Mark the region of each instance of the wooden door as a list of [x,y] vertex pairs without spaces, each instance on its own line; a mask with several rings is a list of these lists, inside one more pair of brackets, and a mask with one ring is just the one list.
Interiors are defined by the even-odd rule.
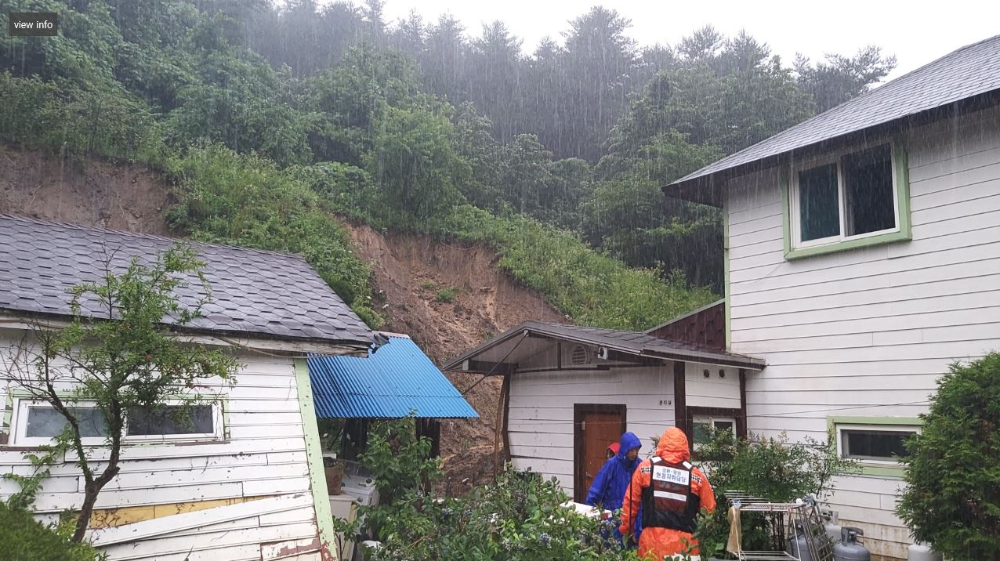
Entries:
[[589,489],[595,477],[606,460],[606,450],[610,443],[619,441],[626,428],[626,405],[575,404],[574,409],[574,500],[581,503],[585,501]]

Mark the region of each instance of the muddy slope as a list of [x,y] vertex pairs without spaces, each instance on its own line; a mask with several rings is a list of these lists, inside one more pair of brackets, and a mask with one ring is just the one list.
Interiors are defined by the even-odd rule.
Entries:
[[[566,322],[565,318],[536,293],[519,285],[497,267],[495,252],[482,246],[439,243],[425,236],[382,234],[365,225],[348,225],[360,255],[373,269],[378,300],[388,321],[385,330],[409,334],[436,364],[440,365],[473,346],[526,320]],[[482,482],[491,475],[500,380],[493,377],[478,384],[465,396],[481,416],[480,421],[443,421],[442,426],[442,454],[449,476],[445,483],[453,493],[473,483]],[[479,382],[480,376],[449,373],[452,383],[462,392]],[[438,296],[443,293],[454,292],[452,302]]]
[[173,202],[170,190],[160,176],[141,166],[70,157],[64,158],[41,151],[22,151],[0,146],[0,213],[18,214],[39,219],[159,235],[169,234],[162,212]]

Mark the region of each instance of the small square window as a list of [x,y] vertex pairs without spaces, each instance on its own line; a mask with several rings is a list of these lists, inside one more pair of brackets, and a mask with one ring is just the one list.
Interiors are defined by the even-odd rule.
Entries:
[[735,418],[729,417],[714,417],[702,415],[696,415],[692,420],[694,447],[697,450],[702,446],[709,443],[712,431],[729,431],[736,437],[736,423]]
[[190,406],[176,405],[167,405],[153,408],[138,407],[130,409],[127,424],[127,436],[193,435],[214,434],[214,420],[213,407],[209,405],[194,405]]
[[830,154],[806,164],[793,166],[792,184],[789,188],[790,201],[791,235],[790,250],[837,244],[839,242],[902,231],[899,220],[893,146],[887,143],[863,149]]
[[905,457],[909,454],[904,444],[907,439],[918,432],[918,428],[909,426],[874,425],[870,426],[838,426],[841,457],[859,460],[865,462],[896,463],[900,457]]

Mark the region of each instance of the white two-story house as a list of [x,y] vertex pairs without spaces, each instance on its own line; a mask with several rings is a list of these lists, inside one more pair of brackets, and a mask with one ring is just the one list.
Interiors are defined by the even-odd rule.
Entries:
[[955,361],[968,362],[1000,348],[1000,35],[963,48],[880,87],[683,178],[664,188],[667,195],[724,208],[727,351],[762,359],[767,367],[746,376],[746,403],[748,431],[773,436],[785,430],[792,439],[824,439],[832,429],[841,454],[861,461],[862,474],[839,477],[830,503],[840,514],[842,524],[863,527],[866,544],[876,558],[905,558],[910,533],[894,514],[902,470],[895,457],[904,452],[902,439],[921,428],[918,415],[926,411],[937,381]]

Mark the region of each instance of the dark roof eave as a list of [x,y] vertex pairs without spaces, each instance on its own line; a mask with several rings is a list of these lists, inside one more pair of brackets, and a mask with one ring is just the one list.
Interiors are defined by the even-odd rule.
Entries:
[[536,322],[523,322],[492,340],[485,342],[449,361],[443,366],[442,370],[459,370],[465,361],[510,339],[518,333],[526,332],[533,333],[546,337],[597,346],[635,356],[671,360],[702,362],[759,370],[764,368],[765,362],[760,359],[733,354],[723,354],[678,348],[666,349],[634,348],[615,344],[582,335],[574,336],[556,332]]
[[[333,339],[309,337],[282,336],[271,333],[213,329],[174,325],[169,323],[162,323],[163,326],[174,332],[195,335],[203,335],[223,339],[248,339],[278,341],[282,341],[323,346],[345,346],[355,348],[361,351],[366,351],[371,345],[374,340],[350,339]],[[0,307],[0,313],[23,318],[27,321],[37,321],[42,320],[71,322],[74,317],[69,315],[41,312],[36,312]],[[91,321],[108,321],[104,318],[92,318],[86,317],[85,319]]]

